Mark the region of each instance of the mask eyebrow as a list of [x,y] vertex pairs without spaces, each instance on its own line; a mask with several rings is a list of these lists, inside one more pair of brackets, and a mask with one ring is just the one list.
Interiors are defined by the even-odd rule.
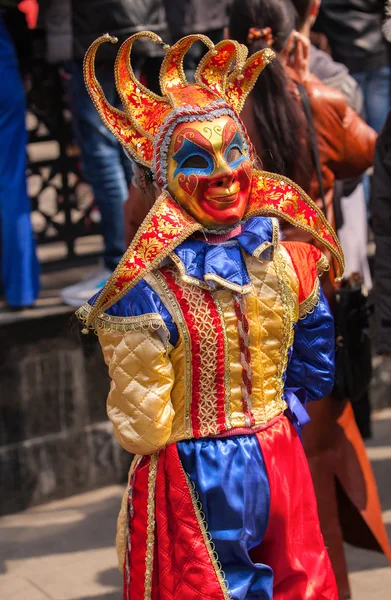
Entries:
[[240,138],[240,144],[238,144],[242,150],[243,143],[243,136],[239,130],[235,122],[229,120],[225,125],[223,129],[222,138],[222,149],[223,155],[227,148],[232,144],[235,139],[236,143]]
[[186,127],[180,131],[176,137],[173,151],[176,153],[186,140],[188,140],[192,142],[198,146],[208,151],[212,154],[213,152],[213,147],[209,140],[199,131],[196,128]]
[[227,144],[226,152],[233,147],[237,146],[240,150],[243,150],[244,142],[242,135],[237,131],[236,131],[235,135],[228,145]]

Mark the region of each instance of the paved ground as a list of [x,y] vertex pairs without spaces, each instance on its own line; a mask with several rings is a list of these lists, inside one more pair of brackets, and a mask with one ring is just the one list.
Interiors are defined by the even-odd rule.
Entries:
[[[121,600],[121,578],[116,565],[116,558],[113,544],[116,516],[119,508],[122,491],[121,486],[113,486],[38,507],[0,519],[0,600]],[[347,552],[354,600],[391,600],[391,568],[381,555],[348,547]],[[375,435],[368,448],[380,489],[385,519],[391,536],[391,408],[378,414],[374,425]]]

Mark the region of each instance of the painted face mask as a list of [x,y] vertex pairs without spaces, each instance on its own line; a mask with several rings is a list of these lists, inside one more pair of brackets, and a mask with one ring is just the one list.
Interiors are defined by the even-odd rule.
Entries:
[[223,116],[212,121],[183,122],[175,127],[170,144],[167,167],[167,186],[170,193],[186,211],[205,227],[222,229],[240,221],[245,211],[250,191],[252,172],[252,167],[248,154],[248,147],[238,126],[230,116]]

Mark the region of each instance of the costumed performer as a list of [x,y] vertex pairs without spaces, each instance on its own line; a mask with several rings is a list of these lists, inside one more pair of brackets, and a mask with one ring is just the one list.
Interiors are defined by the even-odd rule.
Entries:
[[[101,42],[116,40],[107,35],[98,39],[87,52],[84,69],[87,86],[102,120],[124,146],[127,153],[138,165],[138,180],[151,178],[161,193],[105,288],[77,312],[85,324],[84,331],[96,329],[112,381],[107,406],[117,439],[124,448],[135,455],[118,524],[118,553],[124,577],[124,599],[258,599],[337,600],[335,580],[320,530],[314,491],[298,431],[308,419],[304,403],[324,397],[332,389],[334,374],[334,335],[332,318],[318,279],[329,263],[320,250],[309,244],[280,242],[278,216],[306,230],[335,256],[343,272],[343,256],[338,240],[322,214],[301,189],[286,178],[255,169],[253,150],[239,113],[260,72],[275,56],[268,47],[247,59],[247,48],[229,39],[215,45],[204,35],[187,36],[167,50],[160,73],[161,97],[150,92],[135,78],[130,61],[133,43],[143,35],[160,44],[159,36],[144,31],[129,38],[118,50],[114,76],[125,111],[116,110],[106,100],[94,72],[95,55]],[[181,63],[186,52],[199,39],[209,48],[195,73],[195,84],[187,83]]]

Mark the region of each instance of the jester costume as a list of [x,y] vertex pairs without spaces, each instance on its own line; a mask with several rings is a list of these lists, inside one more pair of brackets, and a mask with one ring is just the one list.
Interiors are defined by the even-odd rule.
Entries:
[[[344,260],[337,238],[315,205],[294,183],[278,175],[255,170],[252,147],[238,113],[263,68],[274,56],[268,48],[248,58],[246,48],[229,39],[214,46],[208,38],[198,35],[185,37],[167,50],[160,76],[162,97],[151,93],[136,80],[129,61],[134,40],[143,36],[162,44],[157,35],[145,31],[131,37],[120,47],[115,66],[116,83],[125,112],[110,107],[94,74],[94,58],[100,43],[114,39],[104,35],[91,46],[85,58],[85,74],[88,90],[103,120],[137,163],[150,169],[161,193],[114,273],[100,293],[78,311],[88,333],[89,327],[97,331],[112,382],[108,400],[108,414],[120,445],[135,455],[118,523],[118,555],[124,575],[124,598],[132,600],[262,599],[337,600],[334,577],[319,526],[315,496],[300,438],[300,429],[307,420],[305,403],[326,396],[333,384],[333,321],[318,279],[329,263],[320,250],[308,244],[281,242],[278,216],[312,233],[316,240],[333,254],[342,273]],[[202,40],[209,49],[195,73],[195,85],[187,82],[181,65],[185,53],[196,40]]]

